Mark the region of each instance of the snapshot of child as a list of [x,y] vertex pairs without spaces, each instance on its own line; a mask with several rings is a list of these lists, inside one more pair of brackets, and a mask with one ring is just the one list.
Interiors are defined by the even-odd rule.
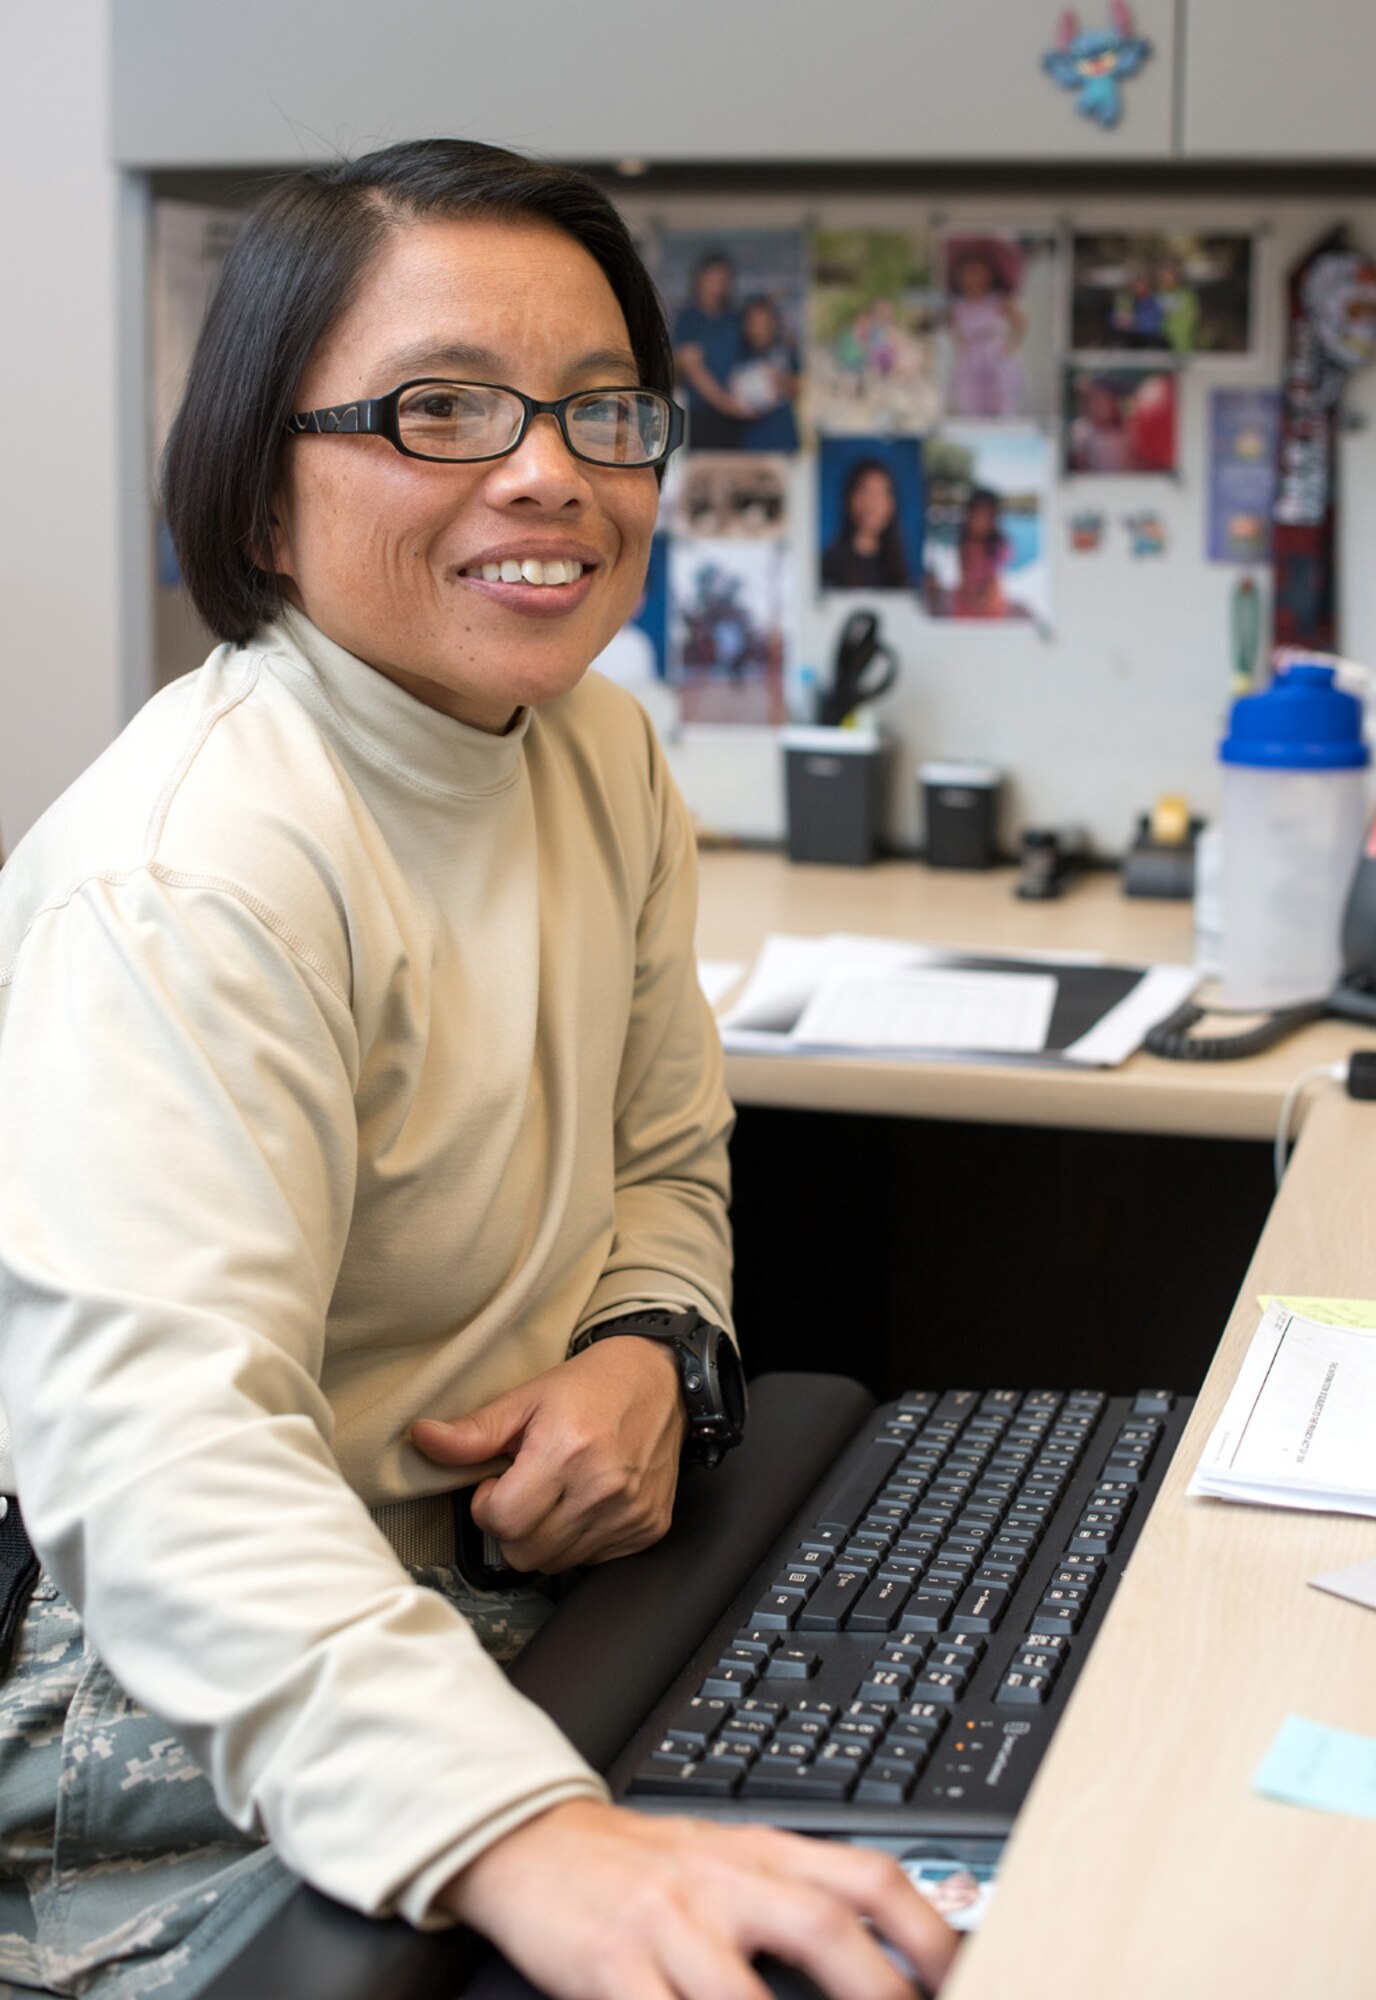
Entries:
[[952,354],[948,392],[951,414],[969,417],[1006,418],[1020,413],[1024,391],[1024,372],[1017,352],[1026,332],[1026,318],[1015,297],[1020,261],[1014,245],[992,239],[974,239],[950,244],[948,325]]

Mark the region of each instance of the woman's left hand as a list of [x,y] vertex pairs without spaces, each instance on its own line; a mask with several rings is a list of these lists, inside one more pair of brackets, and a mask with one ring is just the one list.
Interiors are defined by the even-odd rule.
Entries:
[[449,1421],[419,1419],[409,1433],[415,1446],[436,1463],[459,1468],[510,1458],[509,1468],[475,1487],[471,1511],[478,1526],[498,1539],[507,1562],[517,1570],[553,1573],[630,1554],[657,1541],[669,1527],[686,1422],[674,1357],[663,1345],[632,1334],[605,1339],[466,1416]]

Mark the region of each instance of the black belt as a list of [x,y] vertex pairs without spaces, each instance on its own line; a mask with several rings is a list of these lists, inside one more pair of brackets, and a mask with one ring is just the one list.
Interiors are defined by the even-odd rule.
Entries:
[[17,1633],[39,1575],[40,1566],[25,1529],[17,1500],[11,1495],[0,1500],[4,1510],[0,1523],[0,1679],[8,1672]]

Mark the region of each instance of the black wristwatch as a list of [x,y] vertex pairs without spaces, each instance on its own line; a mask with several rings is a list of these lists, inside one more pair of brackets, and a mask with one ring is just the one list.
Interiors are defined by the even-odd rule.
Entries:
[[683,1451],[684,1462],[715,1468],[724,1454],[742,1441],[747,1410],[745,1381],[736,1349],[726,1332],[693,1309],[674,1311],[666,1308],[635,1312],[595,1324],[575,1336],[568,1351],[571,1357],[607,1337],[633,1335],[657,1341],[671,1348],[677,1365],[689,1423]]

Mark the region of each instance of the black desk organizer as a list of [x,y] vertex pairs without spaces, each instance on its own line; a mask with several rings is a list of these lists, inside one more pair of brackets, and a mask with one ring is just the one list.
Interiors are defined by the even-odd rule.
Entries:
[[[829,1375],[777,1373],[752,1382],[748,1440],[713,1472],[689,1469],[682,1478],[672,1529],[660,1543],[636,1556],[587,1571],[509,1669],[511,1681],[550,1715],[593,1766],[605,1771],[860,1425],[874,1400],[857,1382]],[[455,2000],[527,2000],[536,1991],[469,1932],[418,1933],[400,1920],[372,1921],[303,1885],[205,1993],[202,2000]]]

